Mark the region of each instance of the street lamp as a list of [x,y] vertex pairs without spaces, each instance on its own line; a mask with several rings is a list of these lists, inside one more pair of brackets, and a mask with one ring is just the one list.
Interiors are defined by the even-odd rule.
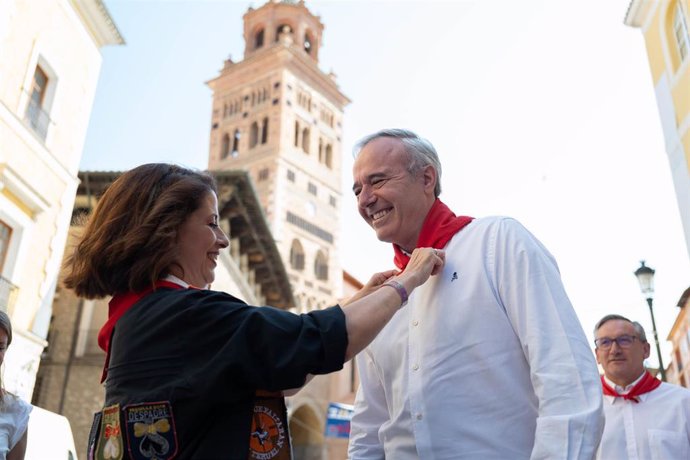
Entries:
[[645,261],[641,261],[641,265],[634,273],[638,280],[642,294],[644,295],[647,301],[649,308],[652,321],[653,333],[658,357],[659,365],[659,369],[662,381],[666,381],[665,370],[662,359],[653,310],[653,305],[654,285],[653,283],[655,270],[645,265]]

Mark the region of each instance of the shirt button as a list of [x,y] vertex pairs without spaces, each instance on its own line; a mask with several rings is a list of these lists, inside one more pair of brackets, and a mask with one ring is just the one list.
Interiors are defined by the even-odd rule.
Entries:
[[417,420],[422,420],[423,417],[421,413],[418,413],[416,416]]
[[414,364],[416,365],[413,365],[413,370],[416,371],[419,369],[419,365],[418,364]]
[[419,322],[418,320],[414,320],[412,323],[413,326],[418,326]]

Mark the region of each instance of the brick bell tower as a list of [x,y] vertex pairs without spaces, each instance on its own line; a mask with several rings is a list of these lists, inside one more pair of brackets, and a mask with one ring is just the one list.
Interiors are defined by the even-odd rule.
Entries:
[[303,1],[271,1],[256,9],[250,8],[244,16],[245,59],[236,63],[228,59],[218,77],[208,82],[213,94],[209,163],[209,170],[245,169],[249,172],[290,279],[299,313],[332,305],[342,293],[342,273],[338,254],[341,199],[341,145],[343,109],[350,101],[338,88],[334,74],[326,74],[318,68],[318,58],[324,26],[305,6]]

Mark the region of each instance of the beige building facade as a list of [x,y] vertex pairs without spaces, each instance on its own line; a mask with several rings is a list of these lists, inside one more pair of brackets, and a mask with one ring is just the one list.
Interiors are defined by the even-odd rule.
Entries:
[[31,396],[41,354],[45,346],[55,290],[78,182],[77,173],[102,60],[100,50],[104,46],[124,43],[112,19],[100,0],[58,0],[52,1],[0,0],[0,142],[0,308],[9,312],[14,328],[14,339],[5,359],[4,386],[28,400]]

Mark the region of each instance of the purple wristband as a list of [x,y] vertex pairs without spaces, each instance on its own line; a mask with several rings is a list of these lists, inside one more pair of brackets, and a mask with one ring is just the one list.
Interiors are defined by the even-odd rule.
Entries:
[[406,306],[408,299],[408,295],[407,291],[403,285],[399,282],[395,280],[389,280],[382,284],[385,286],[389,286],[395,289],[401,298],[402,303],[401,303],[400,307]]

